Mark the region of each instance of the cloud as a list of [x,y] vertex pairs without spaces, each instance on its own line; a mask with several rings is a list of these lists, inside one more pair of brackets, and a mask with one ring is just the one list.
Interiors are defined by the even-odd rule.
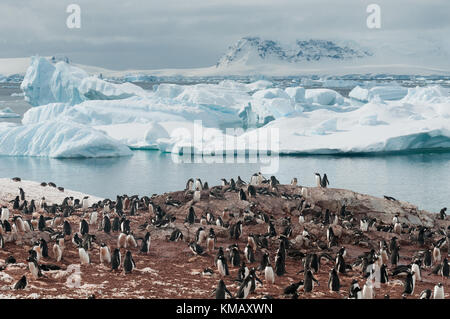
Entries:
[[[243,36],[255,35],[287,42],[300,38],[348,39],[368,43],[396,43],[400,40],[409,42],[434,37],[442,42],[449,38],[440,35],[450,32],[450,21],[448,17],[450,2],[443,0],[356,1],[352,0],[329,1],[305,0],[248,0],[244,1],[230,0],[191,0],[187,1],[175,0],[162,1],[150,0],[120,1],[98,0],[52,0],[3,0],[0,4],[0,28],[2,32],[0,43],[0,57],[26,56],[38,53],[42,55],[65,54],[80,63],[97,65],[115,69],[137,68],[194,67],[213,65],[227,48]],[[369,30],[366,25],[366,6],[372,2],[381,6],[382,30]],[[66,24],[66,8],[71,2],[81,6],[82,29],[67,29]],[[440,45],[445,49],[449,44]]]

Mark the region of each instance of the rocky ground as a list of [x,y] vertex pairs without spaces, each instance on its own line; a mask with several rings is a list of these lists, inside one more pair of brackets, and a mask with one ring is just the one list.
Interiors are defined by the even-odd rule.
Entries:
[[[104,242],[113,250],[117,245],[118,233],[106,234],[95,225],[90,225],[90,233],[96,235],[97,239],[90,252],[91,265],[81,265],[77,247],[68,238],[66,242],[62,262],[56,262],[52,253],[53,242],[49,242],[49,258],[41,259],[40,263],[60,265],[61,270],[43,272],[45,277],[35,280],[31,277],[26,260],[32,242],[41,237],[48,240],[48,232],[19,233],[15,235],[5,234],[6,244],[0,251],[0,265],[4,265],[8,256],[13,256],[18,263],[8,265],[0,274],[0,298],[87,298],[93,295],[97,298],[214,298],[212,293],[221,277],[214,265],[214,258],[219,245],[225,248],[236,242],[242,253],[246,245],[248,233],[263,234],[267,232],[267,223],[244,224],[243,233],[239,240],[230,240],[228,229],[214,225],[205,226],[207,230],[213,227],[218,238],[215,252],[196,257],[188,247],[188,241],[194,237],[199,222],[187,228],[184,224],[190,205],[194,207],[198,218],[208,209],[219,217],[226,207],[236,216],[232,222],[242,219],[243,210],[260,211],[274,217],[277,234],[284,229],[280,221],[284,217],[292,217],[293,235],[289,238],[292,243],[292,251],[327,253],[334,257],[341,246],[347,247],[346,263],[351,263],[361,254],[373,248],[377,249],[380,239],[388,241],[395,235],[399,237],[401,264],[411,263],[413,254],[426,248],[418,245],[413,231],[410,235],[406,227],[401,235],[371,229],[364,233],[359,232],[359,220],[365,216],[377,218],[377,223],[391,223],[394,214],[399,214],[400,221],[411,227],[421,225],[434,229],[433,237],[427,239],[425,246],[430,248],[432,242],[442,237],[437,230],[446,230],[450,224],[450,219],[438,220],[436,215],[420,210],[408,203],[378,198],[340,189],[304,188],[303,197],[312,206],[302,210],[306,220],[303,225],[298,222],[300,199],[287,198],[302,193],[302,186],[278,185],[278,196],[258,195],[248,201],[241,201],[237,192],[224,192],[225,199],[211,199],[208,191],[203,191],[201,201],[193,203],[192,192],[181,191],[154,196],[152,201],[177,218],[174,225],[184,233],[184,241],[170,242],[166,238],[174,228],[163,229],[150,226],[151,248],[148,254],[139,253],[139,248],[130,248],[137,268],[129,275],[122,271],[112,272],[110,265],[100,265],[99,244]],[[326,227],[315,221],[316,216],[327,209],[336,212],[343,203],[354,216],[353,228],[348,229],[338,225],[333,226],[336,234],[340,234],[338,247],[322,250],[313,242],[309,247],[300,246],[294,239],[306,228],[318,241],[326,242]],[[310,293],[299,292],[299,298],[347,298],[351,280],[357,278],[362,288],[365,280],[356,269],[340,275],[341,292],[330,292],[327,285],[329,272],[335,263],[323,259],[319,273],[315,275],[320,284]],[[303,278],[303,273],[297,274],[303,267],[300,261],[287,256],[286,263],[287,274],[277,278],[272,286],[264,280],[264,274],[256,272],[263,282],[249,298],[260,298],[267,294],[277,298],[289,298],[283,295],[283,288]],[[416,283],[416,288],[411,299],[417,298],[423,289],[431,289],[439,282],[445,282],[444,290],[448,299],[450,290],[450,282],[437,275],[430,275],[431,269],[422,269],[422,281]],[[386,293],[392,298],[401,298],[403,291],[403,277],[390,277],[389,282],[376,289],[376,298],[383,298]],[[138,211],[136,216],[128,216],[135,237],[143,237],[146,231],[138,228],[152,217],[146,208]],[[240,285],[235,280],[238,269],[230,266],[230,276],[223,278],[228,289],[235,295]],[[78,231],[80,219],[90,214],[78,210],[71,216],[66,218],[71,224],[73,231]],[[275,237],[269,240],[269,250],[272,266],[280,241]],[[27,278],[28,284],[25,290],[13,290],[13,286],[24,274]],[[15,216],[20,212],[12,210],[11,198],[3,197],[0,203],[8,206]],[[178,207],[164,205],[168,196],[182,204]],[[256,255],[257,262],[248,266],[258,267],[262,254],[259,248]],[[202,275],[204,268],[211,268],[214,272],[212,276]],[[441,251],[444,256],[448,256],[448,246]],[[102,209],[98,209],[99,213],[98,222],[102,220]],[[123,247],[120,252],[125,255],[126,251]],[[23,219],[34,218],[30,214]]]

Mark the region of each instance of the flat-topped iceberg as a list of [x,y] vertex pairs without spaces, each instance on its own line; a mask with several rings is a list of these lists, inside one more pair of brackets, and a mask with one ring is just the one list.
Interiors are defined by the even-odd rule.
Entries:
[[86,126],[69,122],[59,121],[49,121],[41,123],[21,126],[9,123],[0,123],[0,155],[19,156],[42,156],[58,158],[77,158],[126,156],[131,155],[130,149],[125,145],[109,137],[102,132]]
[[20,115],[14,112],[11,108],[7,107],[3,109],[0,109],[0,118],[20,118]]

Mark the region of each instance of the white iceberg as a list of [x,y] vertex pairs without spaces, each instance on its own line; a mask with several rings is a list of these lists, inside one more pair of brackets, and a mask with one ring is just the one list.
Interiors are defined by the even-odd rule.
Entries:
[[25,100],[34,106],[44,105],[52,103],[66,103],[71,105],[75,105],[87,100],[107,100],[122,99],[134,96],[147,94],[144,89],[130,83],[120,84],[110,83],[96,77],[90,77],[86,71],[62,61],[54,64],[43,57],[32,57],[31,64],[26,73],[21,85],[23,91],[25,96]]
[[20,118],[20,115],[14,112],[11,108],[7,107],[3,109],[0,109],[0,118]]
[[305,98],[308,103],[315,103],[321,105],[332,105],[341,104],[344,102],[344,98],[337,92],[333,90],[329,89],[307,89],[305,92]]
[[48,121],[42,123],[30,125],[15,125],[8,123],[0,123],[0,155],[19,156],[42,156],[58,158],[76,158],[99,157],[107,157],[126,156],[131,155],[130,149],[125,145],[109,137],[104,133],[89,127],[69,122],[60,121],[56,122],[52,121]]
[[285,89],[286,93],[292,98],[295,103],[303,103],[306,101],[305,98],[305,89],[302,87],[289,87]]

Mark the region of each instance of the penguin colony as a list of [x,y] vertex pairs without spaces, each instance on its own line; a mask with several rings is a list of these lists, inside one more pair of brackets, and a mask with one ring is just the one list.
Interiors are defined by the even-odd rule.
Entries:
[[[20,296],[37,291],[45,298],[50,288],[57,287],[55,294],[75,296],[65,284],[70,265],[80,265],[82,284],[109,281],[116,289],[133,281],[130,290],[140,292],[134,297],[169,298],[330,298],[353,299],[394,298],[423,299],[448,299],[449,289],[449,221],[444,209],[435,217],[441,221],[434,227],[416,226],[400,215],[393,216],[391,224],[356,212],[352,207],[339,202],[334,208],[322,207],[310,199],[308,188],[300,186],[295,177],[290,185],[281,185],[274,175],[268,179],[257,172],[247,182],[242,179],[221,179],[221,186],[211,186],[199,179],[188,180],[184,191],[143,197],[124,195],[91,204],[88,197],[78,199],[67,197],[61,204],[47,203],[45,198],[29,198],[22,188],[18,187],[18,195],[13,201],[2,203],[0,218],[0,257],[4,262],[0,269],[11,277],[11,282],[3,285]],[[181,296],[176,289],[168,295],[161,282],[177,283],[191,292]],[[105,292],[103,288],[93,288],[86,297],[133,297]],[[317,188],[326,189],[330,183],[327,177],[316,173]],[[385,196],[385,201],[397,201],[393,198]]]

